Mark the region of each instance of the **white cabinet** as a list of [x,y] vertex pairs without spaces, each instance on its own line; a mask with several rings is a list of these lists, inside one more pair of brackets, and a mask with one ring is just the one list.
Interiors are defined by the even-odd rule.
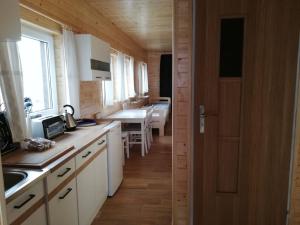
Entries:
[[[108,192],[107,177],[107,151],[105,147],[106,143],[106,137],[101,138],[96,142],[83,151],[83,153],[78,155],[78,157],[86,156],[90,155],[90,157],[85,157],[85,160],[83,161],[76,157],[76,167],[78,162],[82,166],[76,170],[81,170],[77,177],[77,187],[78,205],[79,225],[87,225],[91,223],[100,208],[101,208],[107,197]],[[91,157],[95,158],[89,162],[91,159]],[[87,166],[86,163],[90,163]],[[97,146],[97,149],[94,148]]]
[[21,36],[21,29],[20,14],[20,10],[19,1],[17,0],[4,0],[6,1],[1,1],[0,6],[0,19],[1,23],[0,36],[0,41],[16,41],[20,40]]
[[41,180],[35,184],[19,196],[7,204],[6,207],[8,222],[10,224],[19,219],[29,210],[33,208],[37,202],[38,203],[41,199],[43,202],[45,193],[44,190],[44,185],[43,180]]
[[52,198],[49,202],[49,219],[50,225],[78,225],[77,201],[77,193],[76,182],[75,178],[74,178],[63,188],[54,196]]
[[91,223],[94,215],[95,207],[95,198],[94,194],[95,190],[94,186],[94,177],[93,164],[91,163],[80,172],[77,177],[77,183],[78,191],[77,189],[78,199],[78,209],[79,221],[79,225],[87,225]]
[[59,185],[65,180],[72,175],[75,171],[75,159],[73,158],[67,162],[63,165],[61,166],[53,172],[46,178],[47,182],[47,189],[49,195],[58,185]]
[[108,194],[108,188],[107,165],[107,150],[105,149],[94,161],[93,163],[95,180],[95,192],[96,208],[101,208],[107,198]]
[[110,66],[110,45],[107,43],[89,34],[77,34],[76,37],[76,43],[79,69],[80,75],[80,79],[84,81],[89,81],[102,79],[109,80],[111,79]]
[[31,215],[22,223],[20,224],[23,225],[47,225],[46,208],[44,203],[42,206],[41,206]]

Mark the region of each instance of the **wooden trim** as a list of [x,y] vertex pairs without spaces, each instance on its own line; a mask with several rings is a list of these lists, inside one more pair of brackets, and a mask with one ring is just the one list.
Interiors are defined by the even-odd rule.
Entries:
[[[40,207],[44,204],[45,204],[45,196],[42,197],[42,198],[31,207],[27,210],[19,217],[13,222],[9,225],[19,225],[21,224],[29,217]],[[46,211],[46,208],[45,209]]]
[[[172,138],[173,153],[172,188],[173,186],[172,207],[173,211],[172,216],[173,225],[186,224],[190,224],[192,218],[190,218],[191,200],[191,191],[192,171],[191,164],[192,132],[192,58],[193,22],[193,0],[174,0],[173,9],[173,100],[172,104],[173,128],[173,140]],[[179,124],[186,124],[183,127]]]
[[51,32],[52,32],[55,34],[61,34],[62,32],[62,25],[53,20],[52,20],[47,17],[40,14],[21,5],[20,8],[21,19],[25,22],[29,22],[31,23],[39,26],[45,28]]

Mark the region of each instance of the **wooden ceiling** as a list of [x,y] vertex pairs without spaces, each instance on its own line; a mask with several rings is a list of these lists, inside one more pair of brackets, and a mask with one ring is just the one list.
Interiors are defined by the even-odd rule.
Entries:
[[142,47],[149,51],[172,51],[172,0],[85,0],[89,4],[110,20],[118,27],[131,37]]

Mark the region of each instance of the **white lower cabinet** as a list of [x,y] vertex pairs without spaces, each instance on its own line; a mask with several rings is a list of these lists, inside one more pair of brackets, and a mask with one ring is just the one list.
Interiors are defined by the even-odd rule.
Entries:
[[108,182],[107,163],[107,151],[106,149],[94,160],[93,164],[94,170],[95,189],[95,193],[96,207],[97,209],[102,207],[102,206],[106,200],[108,195]]
[[78,190],[77,188],[78,200],[78,209],[79,221],[79,225],[87,225],[91,223],[94,215],[95,207],[95,203],[94,205],[95,200],[94,191],[95,190],[94,185],[94,171],[93,164],[91,163],[81,171],[77,176],[77,184]]
[[77,175],[77,183],[78,191],[77,189],[78,197],[78,205],[79,225],[87,225],[91,224],[95,216],[100,208],[101,208],[107,197],[108,192],[107,177],[107,151],[105,148],[94,160]]
[[78,225],[77,201],[77,193],[76,182],[75,178],[74,178],[51,199],[48,204],[49,204],[49,219],[50,225]]
[[22,223],[20,224],[23,225],[47,225],[46,208],[44,203],[42,206],[41,206],[31,215]]

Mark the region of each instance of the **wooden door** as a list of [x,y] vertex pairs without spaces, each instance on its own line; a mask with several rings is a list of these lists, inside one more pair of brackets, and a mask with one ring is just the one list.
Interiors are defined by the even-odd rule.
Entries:
[[[267,0],[234,0],[229,2],[222,0],[196,0],[195,57],[194,156],[194,224],[209,225],[284,225],[286,219],[291,138],[295,87],[298,35],[295,24],[293,20],[296,1],[288,0],[284,2]],[[241,75],[237,76],[233,73],[225,76],[221,73],[222,25],[222,19],[244,18],[244,37]],[[200,117],[205,118],[205,128],[204,133],[200,133]],[[205,112],[200,116],[200,104],[204,106]]]
[[[239,185],[240,151],[240,129],[241,111],[242,75],[242,59],[232,62],[227,62],[225,57],[225,65],[222,69],[224,63],[220,57],[229,53],[233,59],[236,53],[243,59],[243,55],[244,17],[238,17],[236,18],[222,18],[208,23],[207,33],[215,34],[210,38],[205,40],[207,51],[205,51],[211,63],[218,65],[214,68],[210,67],[206,76],[201,76],[198,81],[203,89],[199,96],[199,117],[204,121],[198,121],[203,127],[195,131],[199,136],[197,145],[203,148],[202,155],[197,155],[202,158],[202,164],[196,165],[201,174],[203,181],[202,192],[206,194],[200,195],[202,206],[202,215],[196,215],[202,217],[203,225],[237,225],[239,217]],[[217,49],[226,49],[228,44],[234,46],[239,45],[237,50],[227,53],[223,53]],[[228,30],[233,32],[232,40],[226,43],[227,35]],[[238,68],[226,68],[228,64]],[[235,33],[234,29],[239,29]],[[239,35],[239,37],[234,37],[234,35]],[[229,25],[233,27],[225,27]]]

